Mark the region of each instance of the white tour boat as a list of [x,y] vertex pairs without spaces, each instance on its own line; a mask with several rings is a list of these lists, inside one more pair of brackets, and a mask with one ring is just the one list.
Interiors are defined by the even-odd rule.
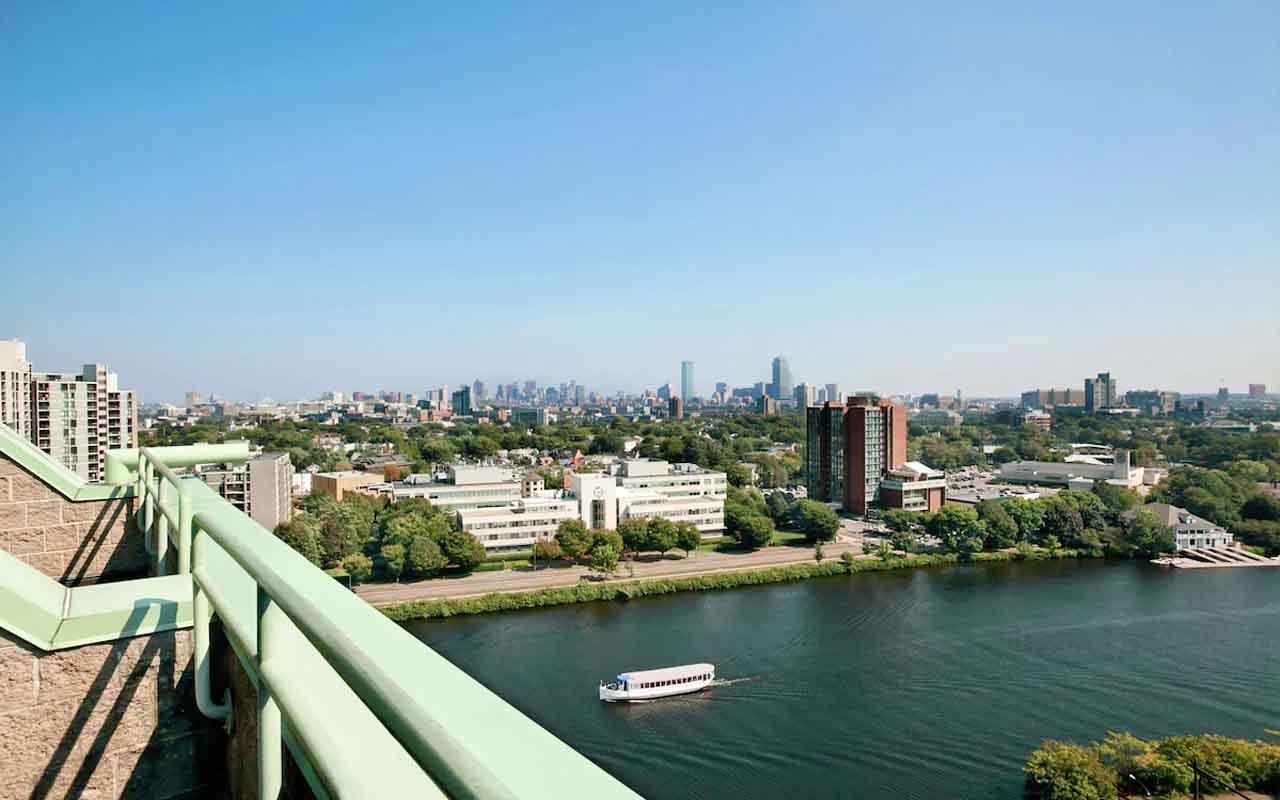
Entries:
[[715,679],[715,665],[705,663],[622,673],[610,682],[601,681],[599,688],[599,700],[611,702],[626,702],[646,700],[701,691]]

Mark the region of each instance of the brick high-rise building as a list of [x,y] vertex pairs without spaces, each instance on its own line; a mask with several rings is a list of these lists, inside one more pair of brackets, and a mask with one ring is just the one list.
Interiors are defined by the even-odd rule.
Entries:
[[881,481],[889,471],[903,465],[906,460],[907,421],[905,406],[865,395],[849,397],[845,405],[830,402],[806,409],[807,445],[806,475],[810,499],[830,503],[839,503],[844,510],[856,514],[865,514],[870,506],[877,503]]

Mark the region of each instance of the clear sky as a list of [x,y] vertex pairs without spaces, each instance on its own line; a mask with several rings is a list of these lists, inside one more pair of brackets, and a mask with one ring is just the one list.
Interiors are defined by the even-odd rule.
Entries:
[[6,3],[0,17],[0,338],[22,337],[38,370],[106,360],[145,400],[177,401],[185,388],[243,399],[292,398],[330,389],[422,388],[464,380],[575,379],[596,390],[678,383],[680,359],[695,360],[699,388],[767,380],[770,357],[787,353],[796,379],[897,393],[962,389],[971,396],[1081,383],[1085,375],[1109,368],[1123,388],[1203,391],[1261,380],[1280,390],[1280,2],[1118,2],[452,4],[438,3]]

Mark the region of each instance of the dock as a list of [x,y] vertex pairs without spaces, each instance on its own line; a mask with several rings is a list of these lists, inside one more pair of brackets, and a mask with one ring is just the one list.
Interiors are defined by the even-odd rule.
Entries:
[[1280,567],[1280,557],[1265,557],[1240,548],[1221,549],[1215,548],[1185,548],[1178,551],[1177,556],[1169,556],[1153,560],[1153,563],[1185,569],[1268,567]]

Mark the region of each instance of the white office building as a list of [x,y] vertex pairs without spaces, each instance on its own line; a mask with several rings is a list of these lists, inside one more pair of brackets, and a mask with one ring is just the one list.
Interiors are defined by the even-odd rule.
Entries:
[[390,494],[393,502],[410,498],[426,498],[433,506],[454,511],[508,506],[511,502],[521,498],[521,485],[509,469],[498,467],[468,466],[455,465],[449,467],[445,480],[436,480],[428,475],[411,475],[404,480],[392,483],[378,489]]
[[1071,489],[1089,490],[1096,481],[1103,481],[1109,484],[1131,489],[1136,489],[1144,485],[1152,485],[1159,480],[1162,471],[1131,466],[1130,453],[1122,449],[1114,452],[1114,463],[1047,462],[1029,461],[1017,461],[1000,465],[1000,479],[1010,483],[1065,486]]

